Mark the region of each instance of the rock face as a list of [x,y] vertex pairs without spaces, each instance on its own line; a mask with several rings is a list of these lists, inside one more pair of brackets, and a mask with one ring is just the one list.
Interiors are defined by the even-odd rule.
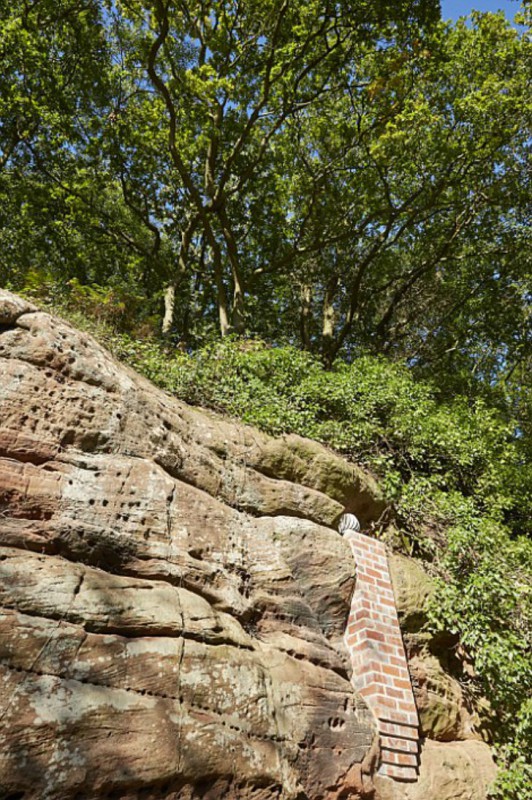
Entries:
[[116,362],[94,340],[10,294],[0,291],[0,766],[0,798],[30,800],[128,798],[289,800],[379,797],[372,780],[378,754],[375,723],[363,699],[353,691],[343,639],[355,578],[349,544],[335,532],[334,523],[346,508],[366,523],[380,516],[385,504],[373,479],[317,444],[292,436],[276,441],[250,428],[182,404]]
[[[482,731],[486,724],[489,710],[486,700],[467,696],[463,687],[467,680],[463,665],[448,642],[443,649],[422,631],[426,619],[425,609],[434,592],[433,583],[419,563],[402,555],[394,554],[388,558],[393,583],[396,606],[409,658],[409,669],[414,689],[422,736],[438,741],[448,741],[473,739],[482,740]],[[446,670],[435,653],[445,656]],[[457,674],[463,679],[461,683],[457,678]]]
[[426,800],[430,798],[437,800],[485,800],[488,789],[496,777],[496,769],[488,747],[484,743],[475,741],[444,743],[430,741],[426,742],[421,756],[420,775],[418,783],[399,788],[397,784],[385,783],[378,775],[375,780],[381,800]]

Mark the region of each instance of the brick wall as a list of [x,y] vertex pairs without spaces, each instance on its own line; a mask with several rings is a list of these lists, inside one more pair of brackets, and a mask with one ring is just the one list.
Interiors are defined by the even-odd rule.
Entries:
[[357,577],[345,638],[352,663],[354,688],[363,696],[376,718],[381,747],[380,774],[399,780],[408,781],[417,780],[418,754],[418,718],[397,615],[385,548],[382,543],[357,531],[349,530],[344,533],[351,546],[355,561]]

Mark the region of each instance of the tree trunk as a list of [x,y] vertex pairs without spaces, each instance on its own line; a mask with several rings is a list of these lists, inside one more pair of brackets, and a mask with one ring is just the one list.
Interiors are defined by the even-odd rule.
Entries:
[[335,275],[330,278],[326,287],[323,304],[322,331],[322,354],[324,363],[327,368],[330,368],[334,359],[334,335],[336,320],[336,312],[334,306],[334,301],[338,287],[338,276]]
[[240,267],[240,257],[238,252],[238,248],[225,207],[222,205],[218,210],[218,217],[222,227],[222,231],[227,250],[231,271],[233,283],[233,301],[231,318],[232,328],[235,333],[243,333],[245,328],[245,296]]
[[310,284],[305,284],[301,286],[300,293],[301,308],[300,313],[300,333],[302,345],[305,350],[310,351],[311,349],[310,323],[311,317],[312,293]]
[[164,316],[162,326],[162,332],[165,337],[170,333],[173,324],[175,308],[176,291],[177,287],[187,273],[188,261],[188,254],[191,242],[199,221],[199,215],[195,215],[188,223],[181,233],[181,240],[176,281],[168,285],[164,294]]
[[172,328],[173,324],[175,305],[175,300],[176,288],[175,284],[169,284],[166,288],[164,294],[164,316],[162,324],[162,332],[164,336],[168,336]]
[[217,300],[219,323],[220,333],[223,338],[232,332],[232,328],[229,317],[228,308],[226,288],[223,282],[223,276],[220,250],[217,247],[213,254],[213,262],[217,294]]

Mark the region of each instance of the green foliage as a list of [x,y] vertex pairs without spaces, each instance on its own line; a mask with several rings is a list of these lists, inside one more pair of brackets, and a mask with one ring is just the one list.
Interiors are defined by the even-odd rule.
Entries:
[[532,793],[530,779],[532,772],[532,719],[531,715],[532,675],[530,644],[532,636],[532,547],[530,539],[524,537],[510,538],[507,528],[479,511],[473,502],[456,494],[446,499],[447,513],[446,547],[438,556],[439,585],[431,615],[434,628],[457,634],[463,647],[474,657],[475,668],[481,681],[483,692],[490,702],[492,711],[491,725],[495,741],[500,747],[499,755],[501,770],[493,796],[505,800],[530,800]]
[[436,0],[412,3],[352,2],[325,5],[316,0],[235,4],[186,0],[182,3],[100,0],[27,3],[15,0],[0,18],[0,241],[0,282],[23,288],[27,271],[44,268],[59,290],[72,279],[116,291],[120,282],[162,319],[164,288],[175,289],[175,302],[166,308],[166,332],[186,347],[206,343],[215,329],[276,341],[278,336],[318,353],[329,365],[339,354],[351,359],[357,348],[406,360],[425,374],[444,371],[443,391],[476,394],[498,388],[518,404],[530,427],[527,392],[530,350],[529,256],[530,40],[510,26],[501,14],[478,14],[453,26],[439,22]]
[[500,759],[503,766],[499,774],[498,779],[491,795],[494,800],[529,800],[532,796],[532,757],[530,752],[532,737],[532,699],[528,698],[523,704],[516,721],[512,740],[500,748]]

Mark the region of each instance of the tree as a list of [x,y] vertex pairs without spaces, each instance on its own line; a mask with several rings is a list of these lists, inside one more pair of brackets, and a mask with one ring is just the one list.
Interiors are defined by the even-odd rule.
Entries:
[[124,75],[109,33],[109,17],[101,0],[38,0],[30,4],[18,0],[3,11],[0,22],[2,36],[0,90],[0,243],[3,255],[0,278],[15,288],[45,286],[62,295],[70,280],[101,285],[103,290],[147,294],[163,270],[166,253],[160,253],[152,231],[127,203],[116,174],[110,172],[108,155],[103,144],[116,126],[116,101]]
[[505,379],[508,386],[529,357],[528,198],[530,43],[497,15],[475,15],[470,26],[437,24],[437,4],[334,3],[273,0],[262,4],[207,0],[102,2],[65,0],[58,6],[42,0],[27,7],[21,0],[4,16],[2,164],[4,276],[24,282],[24,272],[47,259],[54,280],[62,286],[71,279],[142,295],[149,314],[165,292],[164,330],[188,346],[218,332],[243,332],[273,341],[288,340],[320,354],[327,366],[360,350],[387,353],[424,371],[445,367],[448,389]]
[[[167,290],[166,328],[172,320],[176,285],[182,287],[187,279],[197,281],[196,268],[214,284],[221,335],[233,330],[241,333],[246,327],[246,301],[255,278],[265,267],[250,266],[247,244],[250,227],[265,222],[260,209],[266,199],[275,219],[281,220],[280,209],[271,208],[279,165],[274,156],[276,139],[302,109],[310,109],[326,95],[340,94],[334,78],[344,64],[353,62],[370,42],[405,36],[416,19],[424,22],[437,13],[437,3],[410,3],[391,13],[387,3],[307,3],[278,0],[258,3],[197,2],[167,3],[157,0],[152,4],[120,1],[113,10],[116,41],[127,65],[128,81],[134,75],[134,84],[128,91],[128,102],[117,107],[117,115],[128,118],[128,127],[143,131],[141,147],[131,139],[129,158],[117,152],[125,194],[140,208],[144,208],[144,219],[173,237],[179,229],[179,252],[173,280]],[[156,187],[151,184],[149,193],[143,192],[138,181],[146,172],[146,153],[151,153],[152,175],[158,175]],[[278,248],[287,250],[286,243],[277,242]],[[273,262],[267,269],[273,272],[278,265]]]
[[287,178],[287,201],[292,195],[293,215],[289,223],[298,241],[298,268],[305,302],[299,302],[307,347],[320,349],[328,364],[341,352],[360,345],[418,361],[429,353],[443,330],[450,337],[451,323],[456,325],[456,340],[445,349],[462,344],[482,304],[484,315],[491,313],[498,286],[522,286],[513,295],[512,312],[500,315],[509,326],[503,346],[511,349],[516,325],[526,324],[526,206],[529,184],[523,177],[529,149],[530,114],[527,104],[531,45],[498,16],[477,16],[471,29],[463,21],[451,30],[442,25],[426,40],[405,48],[401,44],[370,53],[359,70],[368,80],[357,92],[344,91],[342,104],[322,103],[288,132],[295,169]]

